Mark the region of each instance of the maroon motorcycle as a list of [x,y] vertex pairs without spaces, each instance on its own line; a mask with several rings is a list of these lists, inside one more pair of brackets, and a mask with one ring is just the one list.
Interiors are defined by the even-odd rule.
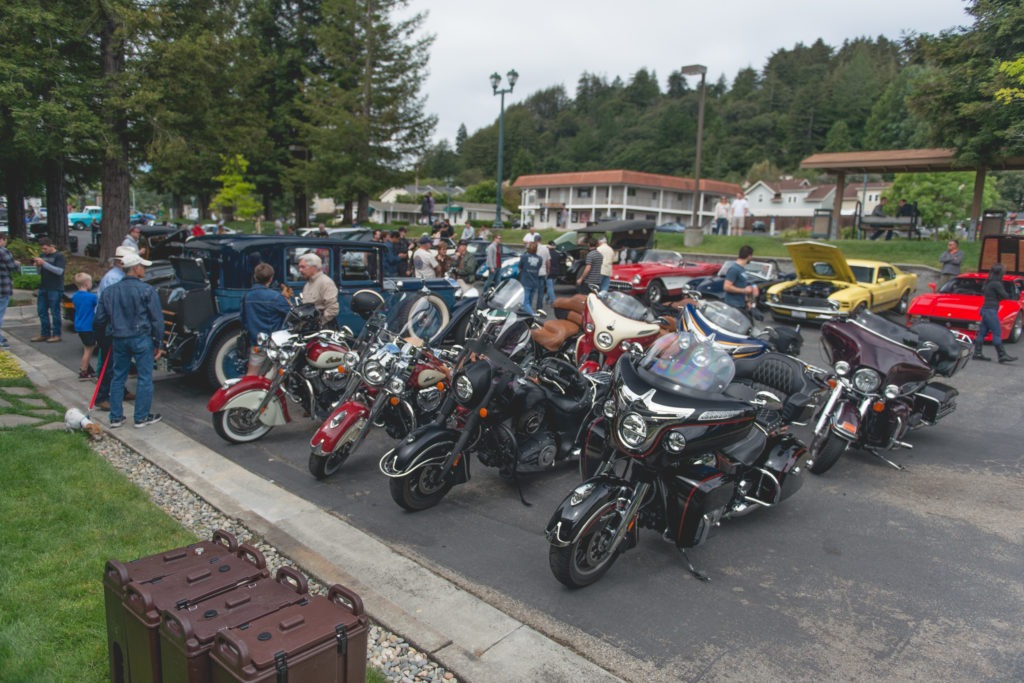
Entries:
[[846,450],[854,447],[871,453],[896,469],[905,469],[883,455],[885,451],[913,446],[904,440],[909,430],[932,425],[955,410],[958,392],[954,387],[931,380],[937,375],[950,378],[968,362],[971,351],[970,340],[965,336],[934,323],[919,323],[906,328],[864,310],[854,317],[827,322],[821,327],[822,344],[836,376],[830,380],[831,393],[816,416],[807,466],[812,473],[821,474],[829,470]]

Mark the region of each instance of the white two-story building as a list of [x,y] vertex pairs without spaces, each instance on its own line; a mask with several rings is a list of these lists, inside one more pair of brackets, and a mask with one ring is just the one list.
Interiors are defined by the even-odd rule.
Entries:
[[[774,181],[759,181],[747,187],[746,194],[754,219],[774,224],[776,232],[812,226],[816,209],[832,211],[836,188],[835,184],[815,184],[808,180],[796,178],[785,178]],[[841,225],[851,225],[859,203],[863,214],[870,213],[877,204],[883,192],[890,187],[891,183],[873,181],[865,183],[848,183],[845,188],[841,212]]]

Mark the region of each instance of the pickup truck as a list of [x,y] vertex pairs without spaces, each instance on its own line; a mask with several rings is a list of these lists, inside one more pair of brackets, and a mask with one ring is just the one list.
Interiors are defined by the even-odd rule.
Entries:
[[99,206],[86,206],[82,212],[72,212],[68,214],[68,224],[72,229],[79,230],[85,230],[91,228],[94,222],[100,222],[102,219],[102,208]]

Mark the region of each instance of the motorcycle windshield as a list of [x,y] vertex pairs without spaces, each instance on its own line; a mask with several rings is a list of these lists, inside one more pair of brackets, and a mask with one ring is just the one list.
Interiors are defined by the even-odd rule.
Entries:
[[490,308],[508,311],[514,311],[519,309],[523,304],[525,300],[525,291],[522,285],[518,280],[510,279],[502,282],[493,292],[487,303]]
[[599,295],[599,297],[606,306],[619,315],[634,320],[644,322],[649,319],[649,310],[639,300],[622,292],[608,291]]
[[735,365],[730,355],[707,341],[699,341],[690,333],[685,331],[663,336],[655,341],[637,365],[638,368],[664,380],[676,390],[688,390],[720,394],[735,376]]
[[749,333],[751,325],[749,319],[740,311],[727,303],[716,301],[707,301],[700,313],[711,323],[724,330],[740,336],[745,336]]

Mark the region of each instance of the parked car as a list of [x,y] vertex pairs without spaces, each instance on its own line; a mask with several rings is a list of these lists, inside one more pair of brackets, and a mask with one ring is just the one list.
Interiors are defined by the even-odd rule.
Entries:
[[[356,227],[327,227],[326,231],[328,235],[337,239],[345,239],[355,241],[370,241],[372,237],[373,231],[369,229]],[[308,237],[318,237],[319,228],[314,227],[299,228],[296,232],[299,236]]]
[[[774,259],[765,260],[751,260],[745,267],[747,281],[751,284],[758,286],[759,290],[757,305],[759,309],[768,310],[766,299],[768,289],[773,285],[792,280],[796,277],[795,273],[781,273],[779,265]],[[729,265],[734,261],[726,261],[721,266],[717,274],[712,276],[693,278],[688,284],[690,288],[705,296],[720,298],[724,296],[724,275]]]
[[252,283],[253,270],[258,263],[268,263],[274,267],[276,280],[273,286],[288,285],[299,296],[304,284],[298,272],[298,258],[313,251],[323,260],[325,273],[338,284],[340,309],[336,323],[358,332],[365,321],[350,308],[351,295],[361,289],[372,289],[382,293],[388,306],[411,310],[415,303],[424,297],[434,313],[438,331],[448,323],[450,308],[454,306],[454,285],[443,278],[424,281],[414,278],[383,278],[382,244],[310,237],[242,235],[197,236],[187,242],[182,255],[170,258],[176,274],[175,283],[158,288],[165,313],[168,368],[181,373],[203,372],[212,385],[218,386],[244,370],[236,352],[236,342],[241,329],[239,313],[241,299]]
[[[152,265],[146,268],[142,281],[154,287],[170,285],[176,282],[176,275],[172,264],[167,260],[152,261]],[[77,288],[73,283],[65,286],[62,296],[62,316],[65,321],[73,323],[75,315],[75,308],[71,297],[77,292]],[[93,283],[93,292],[99,286],[98,280]]]
[[85,230],[91,228],[94,222],[100,222],[102,219],[102,208],[99,206],[87,206],[80,212],[72,212],[68,214],[68,226],[76,230]]
[[982,289],[992,263],[1001,262],[1007,267],[1004,284],[1012,298],[1000,302],[998,313],[1001,329],[1001,339],[1015,344],[1021,338],[1024,327],[1024,264],[1020,256],[1020,249],[1024,247],[1024,236],[987,236],[982,247],[978,271],[962,274],[951,280],[940,288],[931,285],[932,293],[923,294],[913,299],[907,312],[908,325],[924,321],[933,322],[975,338],[980,325],[980,310],[982,302]]
[[796,280],[771,286],[767,293],[767,304],[776,318],[821,321],[853,314],[865,308],[874,311],[895,310],[902,314],[906,313],[917,284],[917,275],[904,272],[891,263],[869,260],[847,260],[839,249],[832,245],[810,241],[786,243],[794,265]]
[[[45,221],[37,221],[27,224],[26,229],[28,239],[32,241],[37,241],[41,238],[50,236],[48,223]],[[78,236],[73,234],[68,234],[68,244],[69,250],[73,253],[77,253],[79,244]]]
[[720,264],[686,260],[679,252],[654,249],[646,249],[636,262],[613,264],[610,288],[643,298],[648,303],[658,303],[673,298],[681,298],[684,287],[692,278],[715,275],[720,268]]

